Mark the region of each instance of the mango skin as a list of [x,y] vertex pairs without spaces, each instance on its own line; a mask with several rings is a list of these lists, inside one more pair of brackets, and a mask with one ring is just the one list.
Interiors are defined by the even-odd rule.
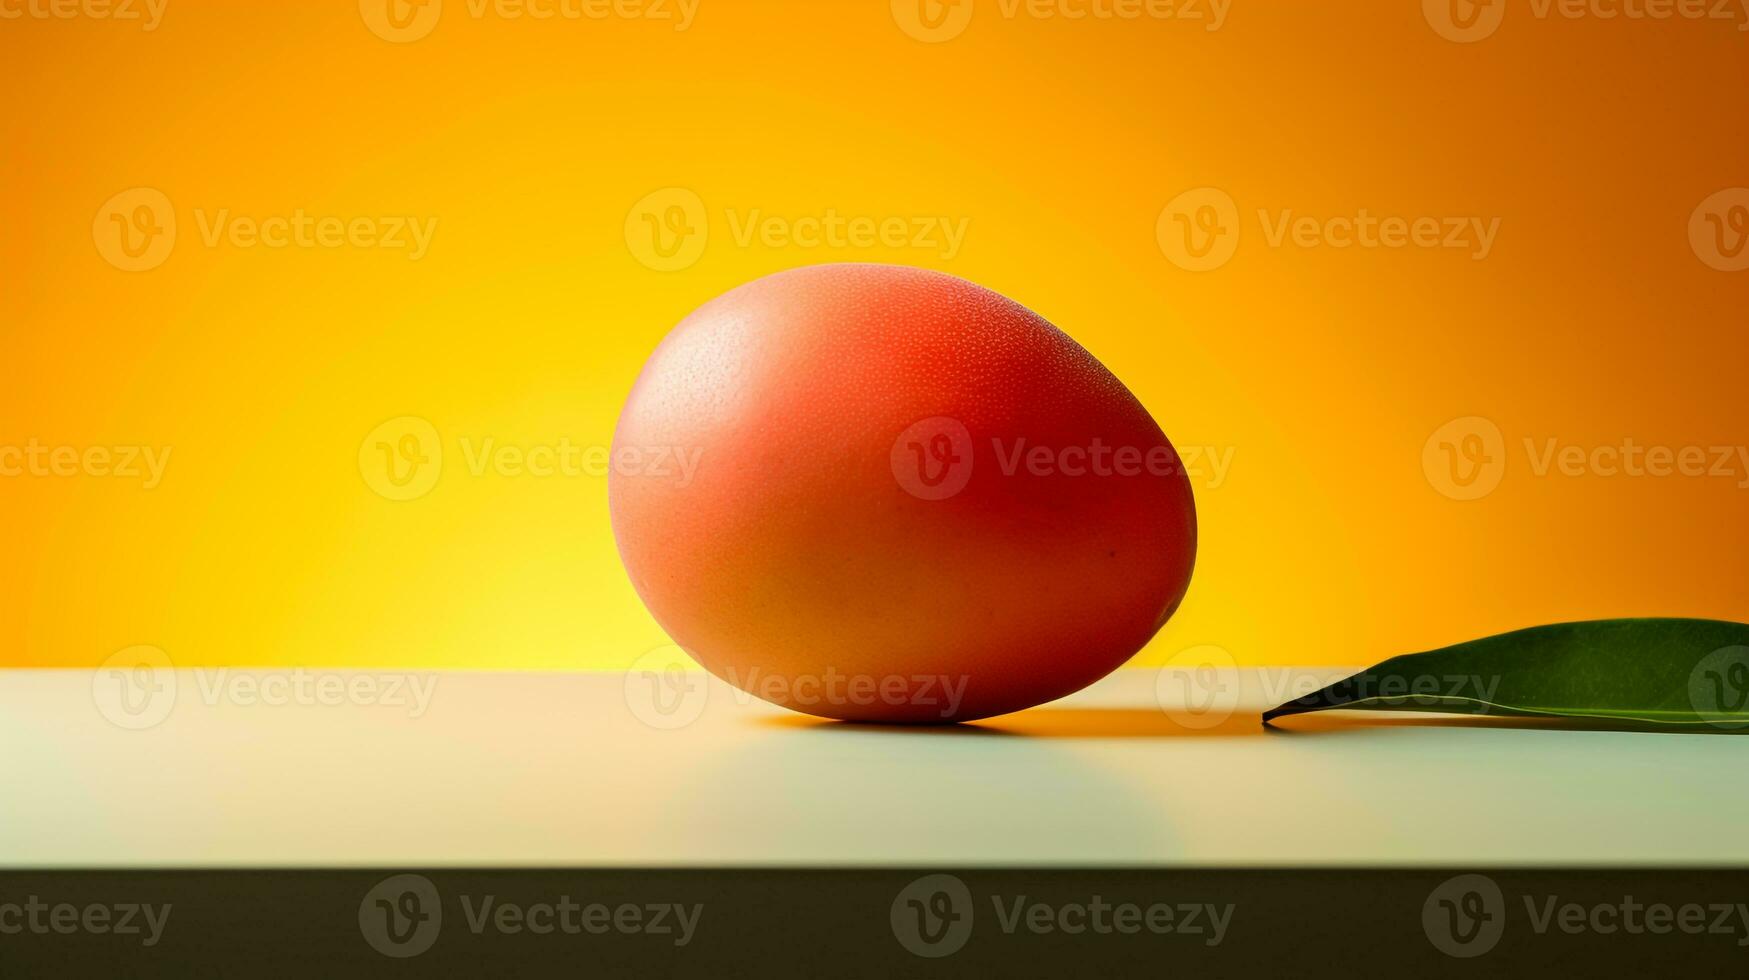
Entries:
[[[776,704],[823,717],[862,722],[945,723],[1010,713],[1070,694],[1118,668],[1152,637],[1181,603],[1191,577],[1197,543],[1193,494],[1175,450],[1140,402],[1094,357],[1047,321],[1001,295],[948,275],[905,267],[841,264],[794,269],[743,285],[700,307],[666,337],[636,380],[616,430],[608,499],[618,548],[637,592],[669,636],[715,676]],[[662,450],[696,456],[694,472],[653,462]],[[1116,449],[1132,447],[1154,464],[1117,471]],[[1083,450],[1108,449],[1105,476],[1094,473]]]

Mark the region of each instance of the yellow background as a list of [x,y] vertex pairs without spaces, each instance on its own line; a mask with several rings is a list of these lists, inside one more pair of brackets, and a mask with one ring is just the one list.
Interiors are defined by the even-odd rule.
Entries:
[[[1535,476],[1522,444],[1736,446],[1749,439],[1744,377],[1749,274],[1709,268],[1688,241],[1694,208],[1717,191],[1749,185],[1749,34],[1735,21],[1543,16],[1514,1],[1492,35],[1466,44],[1444,38],[1418,0],[1337,4],[1233,1],[1217,31],[1208,20],[1045,19],[978,0],[958,36],[926,44],[887,0],[702,0],[690,27],[643,18],[517,18],[447,0],[422,38],[391,42],[370,29],[371,3],[170,0],[157,27],[85,14],[0,19],[0,163],[0,445],[148,445],[172,450],[162,485],[99,477],[0,477],[0,664],[82,667],[136,643],[163,647],[177,663],[615,669],[666,641],[624,579],[609,531],[604,479],[471,474],[460,443],[605,445],[637,369],[664,332],[706,299],[770,271],[839,260],[936,267],[1012,296],[1067,330],[1126,382],[1178,444],[1231,449],[1226,482],[1198,486],[1203,548],[1188,601],[1137,663],[1216,643],[1243,663],[1356,663],[1534,623],[1643,613],[1749,619],[1749,477]],[[1370,214],[1500,219],[1493,251],[1271,246],[1257,213],[1350,217]],[[727,215],[820,215],[965,219],[962,250],[740,245]],[[207,245],[200,226],[227,215],[436,219],[430,250]],[[1204,186],[1236,201],[1241,236],[1230,262],[1196,274],[1170,262],[1155,233],[1166,203]],[[376,492],[360,466],[360,445],[385,420],[426,419],[442,440],[443,467],[428,495],[397,503]],[[1499,489],[1474,502],[1449,499],[1422,461],[1430,434],[1469,415],[1498,425],[1508,459]],[[105,259],[103,208],[119,191],[159,190],[176,209],[175,248],[157,269],[124,273]],[[698,195],[710,233],[695,263],[674,272],[650,269],[626,226],[635,204],[668,187]]]

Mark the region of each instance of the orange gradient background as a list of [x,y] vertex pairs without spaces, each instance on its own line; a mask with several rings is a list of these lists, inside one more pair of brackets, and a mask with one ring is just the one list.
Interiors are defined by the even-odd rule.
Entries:
[[[10,99],[1,120],[0,446],[154,446],[172,451],[160,486],[115,477],[0,476],[0,665],[91,666],[136,643],[163,647],[178,664],[614,669],[667,642],[627,584],[609,531],[605,478],[473,474],[460,443],[605,445],[640,364],[668,329],[706,299],[768,272],[819,262],[874,261],[934,267],[1008,294],[1066,330],[1127,383],[1177,444],[1231,450],[1225,481],[1200,481],[1201,557],[1188,599],[1136,664],[1214,643],[1245,664],[1350,664],[1546,621],[1646,614],[1749,618],[1749,462],[1725,477],[1536,476],[1523,445],[1739,446],[1749,441],[1749,274],[1711,268],[1688,241],[1695,208],[1718,191],[1749,185],[1749,35],[1736,20],[1566,17],[1512,1],[1493,35],[1465,44],[1442,37],[1420,0],[1334,4],[1233,1],[1216,31],[1206,1],[1186,9],[1202,19],[1045,18],[978,0],[960,35],[932,44],[908,34],[888,0],[700,0],[690,26],[640,17],[534,18],[447,0],[428,35],[398,43],[373,33],[357,0],[169,0],[155,29],[111,18],[30,16],[22,0],[1,3],[0,72]],[[1349,216],[1498,218],[1492,251],[1274,246],[1259,215]],[[201,230],[219,215],[435,219],[429,250],[208,245]],[[734,220],[825,214],[966,221],[960,249],[739,243]],[[361,473],[360,444],[385,419],[426,419],[442,438],[444,467],[428,495],[389,501]],[[1175,266],[1155,235],[1163,207],[1200,186],[1230,194],[1241,218],[1231,261],[1204,273]],[[1428,436],[1467,415],[1488,418],[1505,436],[1504,479],[1481,500],[1451,500],[1422,465]],[[160,190],[176,209],[175,249],[157,269],[125,273],[104,259],[100,210],[118,191]],[[663,188],[685,188],[705,203],[709,237],[696,261],[674,272],[651,269],[626,231],[633,206]]]

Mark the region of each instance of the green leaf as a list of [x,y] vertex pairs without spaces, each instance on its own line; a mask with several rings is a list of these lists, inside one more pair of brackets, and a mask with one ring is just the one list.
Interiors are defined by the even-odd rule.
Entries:
[[1588,719],[1666,726],[1708,726],[1720,729],[1749,728],[1749,624],[1689,619],[1622,619],[1550,625],[1517,631],[1428,652],[1398,656],[1309,695],[1278,706],[1262,715],[1265,723],[1282,716],[1329,709],[1405,710],[1501,716]]

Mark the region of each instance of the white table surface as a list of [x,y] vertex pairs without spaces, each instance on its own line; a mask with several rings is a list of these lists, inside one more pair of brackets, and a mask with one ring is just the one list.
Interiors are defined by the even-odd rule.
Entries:
[[[1284,720],[1278,732],[1259,726],[1256,713],[1290,682],[1313,687],[1346,671],[1243,671],[1243,701],[1231,718],[1161,711],[1157,671],[1128,669],[1057,705],[955,729],[882,729],[820,722],[754,701],[745,703],[713,680],[680,716],[653,716],[621,674],[457,673],[414,674],[431,696],[421,714],[408,686],[394,705],[383,690],[365,703],[255,703],[235,692],[275,671],[176,672],[176,693],[157,725],[133,731],[106,718],[92,671],[0,670],[0,866],[865,865],[873,864],[1414,865],[1749,864],[1749,737],[1701,733],[1651,734],[1351,713]],[[666,731],[640,720],[693,716],[688,724]]]

